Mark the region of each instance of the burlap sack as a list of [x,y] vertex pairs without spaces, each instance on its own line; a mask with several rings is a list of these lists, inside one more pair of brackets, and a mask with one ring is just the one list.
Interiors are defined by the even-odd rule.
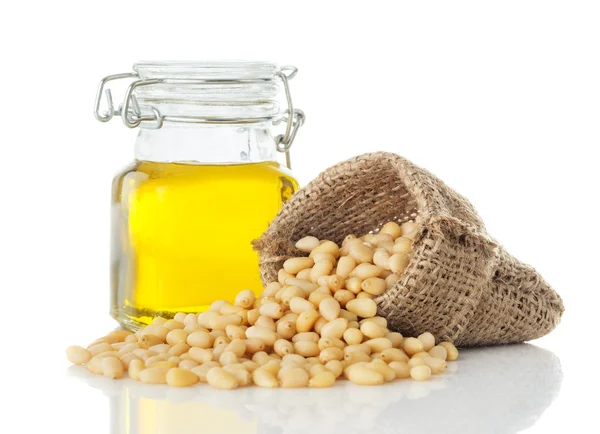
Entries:
[[561,298],[533,268],[518,261],[488,235],[483,223],[470,203],[432,174],[401,157],[390,153],[370,153],[353,158],[329,168],[297,193],[288,201],[263,235],[253,243],[259,253],[262,278],[265,284],[275,280],[284,260],[290,257],[304,255],[293,247],[297,240],[308,235],[340,243],[347,234],[359,235],[376,230],[390,219],[400,222],[414,219],[423,229],[414,243],[410,264],[396,285],[377,298],[379,314],[386,317],[390,328],[409,335],[430,331],[440,340],[452,341],[460,347],[521,342],[544,336],[557,325],[564,309]]

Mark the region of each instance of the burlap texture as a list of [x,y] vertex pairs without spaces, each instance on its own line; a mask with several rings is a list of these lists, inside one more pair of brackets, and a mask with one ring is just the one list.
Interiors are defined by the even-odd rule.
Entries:
[[564,309],[561,298],[533,268],[518,261],[489,236],[482,221],[469,201],[450,188],[432,174],[395,154],[381,152],[361,155],[329,168],[297,193],[288,201],[263,235],[253,243],[259,254],[262,279],[265,284],[277,279],[277,272],[288,257],[305,255],[293,247],[297,240],[308,235],[340,243],[347,234],[361,235],[378,229],[389,220],[403,222],[414,219],[422,229],[414,243],[410,264],[396,285],[377,298],[379,314],[387,318],[390,328],[408,335],[416,335],[426,331],[432,332],[438,340],[446,340],[463,347],[528,341],[545,335],[557,325]]

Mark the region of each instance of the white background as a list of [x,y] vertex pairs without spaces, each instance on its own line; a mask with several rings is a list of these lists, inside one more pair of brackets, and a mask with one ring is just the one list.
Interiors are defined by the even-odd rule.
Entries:
[[[268,60],[298,66],[299,74],[291,83],[294,101],[308,116],[292,151],[295,173],[303,185],[328,166],[351,156],[375,150],[394,151],[431,170],[474,203],[492,234],[517,257],[535,266],[563,297],[567,310],[557,331],[533,344],[551,351],[560,361],[564,375],[560,392],[527,432],[593,431],[590,425],[597,408],[586,396],[598,389],[596,336],[599,303],[598,148],[600,137],[600,5],[593,1],[509,1],[349,2],[109,1],[98,2],[11,2],[3,5],[0,20],[2,55],[0,106],[2,133],[0,240],[5,344],[2,348],[3,394],[12,403],[0,413],[13,432],[33,432],[45,428],[55,432],[80,432],[85,422],[90,432],[125,432],[121,422],[110,421],[106,396],[67,374],[63,351],[69,343],[86,343],[114,326],[107,314],[110,181],[114,173],[132,159],[135,133],[117,121],[104,125],[94,120],[91,110],[98,80],[105,75],[129,71],[135,60],[206,59]],[[469,387],[484,388],[517,376],[519,384],[530,375],[513,368],[510,356],[502,367],[509,373],[501,376],[492,368],[481,382],[464,382]],[[441,420],[447,433],[468,425],[465,418],[472,410],[467,403],[454,419]],[[469,379],[469,370],[487,362],[473,351],[454,376]],[[490,420],[489,432],[511,432],[509,411],[498,405],[505,418]],[[402,431],[402,404],[388,420],[390,432]],[[394,388],[370,396],[385,403],[398,393]],[[522,409],[535,398],[525,395],[513,404]],[[429,418],[427,397],[420,401],[420,416]],[[284,396],[301,404],[309,395]],[[550,383],[557,379],[554,365],[547,373]],[[256,409],[249,419],[267,417]],[[167,432],[159,428],[139,432]],[[453,401],[452,390],[444,398]]]

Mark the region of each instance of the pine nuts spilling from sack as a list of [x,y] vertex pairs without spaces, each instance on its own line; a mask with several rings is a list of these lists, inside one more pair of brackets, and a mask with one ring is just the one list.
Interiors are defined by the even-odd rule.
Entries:
[[198,314],[177,313],[173,319],[156,318],[152,324],[134,333],[119,329],[93,342],[86,348],[75,346],[67,348],[67,359],[74,364],[85,365],[90,372],[115,379],[121,378],[127,373],[131,379],[145,383],[185,387],[205,382],[218,389],[233,389],[252,384],[266,388],[331,387],[337,379],[345,378],[359,385],[375,385],[407,377],[421,382],[445,371],[448,361],[456,360],[459,353],[453,344],[445,341],[437,345],[432,333],[424,333],[417,337],[403,337],[399,332],[389,332],[385,318],[377,316],[377,305],[373,300],[396,282],[408,264],[413,240],[418,228],[414,223],[389,222],[382,227],[378,234],[369,234],[359,237],[348,235],[340,246],[331,241],[306,236],[296,243],[296,248],[309,256],[286,259],[278,275],[278,281],[269,283],[258,299],[251,290],[240,291],[233,305],[223,300],[214,302],[208,311]]

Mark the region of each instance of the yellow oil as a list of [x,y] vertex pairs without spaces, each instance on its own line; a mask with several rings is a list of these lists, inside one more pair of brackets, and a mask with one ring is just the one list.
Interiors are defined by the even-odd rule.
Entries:
[[277,162],[219,165],[160,163],[139,161],[121,173],[113,181],[113,237],[111,270],[112,290],[111,315],[123,325],[132,328],[148,323],[157,315],[168,317],[179,311],[196,312],[205,311],[214,300],[223,299],[233,302],[235,295],[242,289],[251,289],[257,294],[262,291],[257,253],[252,250],[251,241],[259,237],[282,206],[298,187],[296,180]]

